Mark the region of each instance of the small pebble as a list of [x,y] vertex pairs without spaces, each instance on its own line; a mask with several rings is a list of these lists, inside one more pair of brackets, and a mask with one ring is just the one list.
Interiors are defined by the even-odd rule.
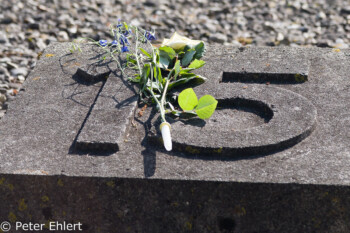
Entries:
[[20,75],[25,76],[28,74],[28,69],[23,67],[19,67],[21,68],[16,68],[11,70],[11,75],[15,76],[16,77]]
[[212,35],[209,38],[210,41],[218,43],[223,43],[227,41],[227,36],[224,34],[220,33],[216,33]]

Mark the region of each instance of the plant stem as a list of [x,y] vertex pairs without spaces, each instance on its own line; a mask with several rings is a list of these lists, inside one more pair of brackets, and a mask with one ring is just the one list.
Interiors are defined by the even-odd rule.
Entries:
[[119,51],[117,51],[121,53],[120,41],[120,37],[118,32],[116,31],[115,30],[117,41],[117,47]]
[[123,68],[115,56],[106,49],[103,47],[102,48],[108,53],[110,53],[110,55],[114,61],[116,61],[118,66],[120,69],[123,77],[127,77],[126,76],[124,72],[124,69]]
[[[114,61],[118,63],[117,64],[120,69],[123,76],[126,77],[124,71],[123,67],[121,65],[117,59],[113,54],[114,50],[112,53],[107,49],[109,47],[105,47],[101,46],[98,42],[90,38],[83,37],[80,39],[87,39],[87,40],[92,42],[97,45],[101,48],[107,53],[111,56]],[[119,42],[118,45],[120,51],[121,51],[119,46]]]
[[170,82],[170,79],[167,79],[165,86],[163,90],[163,94],[161,100],[161,102],[160,102],[163,107],[165,105],[164,101],[165,103],[165,97],[167,93],[168,86]]
[[152,51],[152,54],[153,62],[156,63],[156,59],[154,51],[154,48],[152,44],[149,40],[146,40],[148,45],[149,45]]
[[135,55],[137,63],[140,76],[142,75],[142,73],[139,61],[138,54],[138,27],[135,27],[135,33],[136,37],[135,44]]
[[165,111],[164,107],[159,101],[155,95],[151,87],[149,90],[153,98],[156,102],[159,107],[160,111],[161,119],[162,117],[162,122],[166,122],[165,117]]

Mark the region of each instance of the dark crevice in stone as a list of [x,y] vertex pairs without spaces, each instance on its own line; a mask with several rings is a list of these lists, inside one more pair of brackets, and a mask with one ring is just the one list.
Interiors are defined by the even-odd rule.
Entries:
[[220,82],[228,82],[251,83],[255,83],[262,84],[260,83],[282,84],[300,84],[306,82],[308,79],[308,75],[304,73],[258,73],[242,71],[243,72],[223,72],[222,74],[222,78]]

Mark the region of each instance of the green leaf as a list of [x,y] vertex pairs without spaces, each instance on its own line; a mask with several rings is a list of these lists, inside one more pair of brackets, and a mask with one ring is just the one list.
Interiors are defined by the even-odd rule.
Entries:
[[127,53],[126,58],[127,61],[132,63],[135,64],[137,63],[135,59],[133,59],[133,54],[128,54]]
[[170,64],[176,55],[176,53],[172,48],[165,46],[159,48],[159,62],[161,66],[161,68],[166,69],[167,69]]
[[188,68],[193,69],[197,69],[203,66],[204,66],[205,62],[206,61],[200,60],[195,59],[188,67]]
[[152,57],[147,51],[142,48],[139,49],[143,52],[142,53],[146,55],[147,57],[152,58]]
[[162,90],[163,88],[163,84],[162,86],[163,80],[163,79],[160,68],[153,63],[152,62],[153,66],[153,73],[154,77],[158,84],[161,88]]
[[206,52],[206,48],[204,42],[201,42],[195,46],[196,54],[194,56],[195,59],[199,59],[204,56],[205,52]]
[[[156,57],[155,55],[155,61],[153,62],[157,62],[155,63],[159,64],[159,59],[160,61],[159,54],[159,50],[156,49],[155,51],[154,49],[155,53]],[[153,59],[154,59],[154,58],[153,57]]]
[[192,61],[193,57],[196,52],[196,50],[195,49],[191,49],[187,51],[184,56],[182,60],[181,61],[182,66],[185,67]]
[[196,107],[198,103],[198,99],[193,89],[191,88],[189,88],[184,90],[179,94],[178,101],[178,102],[183,111],[189,110],[187,111],[192,110]]
[[182,52],[186,53],[188,50],[193,49],[194,46],[187,45],[183,48]]
[[123,22],[123,24],[126,30],[129,30],[129,28],[126,22]]
[[181,69],[180,63],[179,59],[175,64],[174,68],[175,72],[174,80],[175,79],[176,81],[176,79],[179,74]]
[[180,65],[180,61],[178,60],[175,64],[174,68],[175,70],[175,75],[178,75],[180,71],[181,67]]
[[196,74],[192,73],[188,73],[188,71],[187,71],[182,72],[181,70],[180,75],[181,73],[181,78],[191,78],[196,76]]
[[137,76],[133,78],[129,77],[128,80],[135,83],[139,83],[141,78],[140,75],[137,75]]
[[218,102],[213,96],[209,95],[206,95],[201,98],[200,99],[197,106],[195,110],[199,118],[203,119],[207,119],[211,117],[215,110]]
[[196,81],[196,85],[197,84],[205,82],[206,78],[203,77],[199,75],[197,75],[190,73],[191,74],[186,74],[187,77],[183,78],[183,75],[181,75],[181,78],[176,80],[176,81],[170,83],[168,87],[168,90],[170,90],[175,87],[181,85],[185,84],[191,81]]
[[159,61],[161,68],[166,69],[167,69],[170,63],[170,60],[166,57],[164,57],[160,56],[159,59]]
[[158,79],[161,84],[163,84],[165,81],[162,76],[161,70],[159,66],[157,66],[157,69]]
[[185,53],[184,51],[180,51],[178,54],[178,58],[181,59],[184,57]]
[[163,46],[159,48],[160,53],[161,52],[166,52],[164,53],[168,54],[169,57],[174,58],[176,56],[176,52],[171,47],[165,46]]
[[180,73],[181,77],[183,74],[188,74],[189,70],[185,69],[181,69]]
[[137,61],[135,59],[129,58],[126,60],[128,61],[127,65],[129,66],[131,64],[137,65]]
[[143,84],[147,83],[149,75],[150,75],[150,64],[146,63],[143,68],[141,77],[142,79],[141,78],[141,83]]
[[159,91],[160,91],[160,87],[158,83],[156,82],[152,82],[149,80],[148,79],[147,86],[149,88],[155,89]]

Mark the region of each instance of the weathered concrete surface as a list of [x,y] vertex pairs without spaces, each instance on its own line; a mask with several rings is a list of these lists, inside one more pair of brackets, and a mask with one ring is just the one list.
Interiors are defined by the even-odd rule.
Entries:
[[39,176],[2,175],[0,179],[0,218],[11,222],[15,218],[19,221],[39,223],[46,223],[51,220],[75,223],[82,223],[83,232],[143,232],[158,233],[169,232],[173,233],[184,232],[250,232],[333,232],[349,232],[350,187],[286,184],[238,183],[234,182],[209,182],[189,180],[131,179],[91,177]]
[[[96,63],[98,57],[90,59],[97,54],[87,48],[83,55],[71,55],[67,53],[68,44],[55,44],[46,50],[36,68],[30,75],[25,85],[25,90],[9,106],[8,112],[0,123],[0,179],[4,178],[1,188],[3,200],[0,204],[1,217],[7,219],[10,210],[20,219],[28,220],[31,214],[35,220],[50,219],[67,219],[63,213],[71,213],[72,219],[79,219],[79,213],[86,226],[96,216],[105,214],[107,228],[133,232],[139,231],[160,232],[170,226],[169,232],[189,231],[204,232],[349,232],[348,187],[350,183],[350,166],[348,162],[350,155],[349,138],[350,116],[349,112],[350,84],[348,77],[350,66],[349,51],[336,51],[324,49],[270,48],[210,48],[206,57],[207,64],[200,72],[209,78],[208,82],[196,88],[199,97],[209,93],[223,99],[238,96],[255,100],[262,99],[268,103],[279,102],[278,108],[287,108],[294,105],[307,113],[301,120],[297,117],[290,125],[301,122],[300,128],[288,128],[286,135],[295,130],[299,133],[312,128],[303,140],[273,153],[254,153],[253,157],[246,156],[221,159],[217,154],[205,157],[194,153],[196,148],[189,147],[187,151],[166,153],[162,147],[152,146],[148,142],[149,123],[155,118],[155,114],[147,110],[130,125],[126,120],[125,133],[117,134],[107,127],[100,130],[106,134],[121,137],[119,151],[105,156],[91,156],[72,150],[72,146],[89,119],[88,115],[94,102],[98,103],[100,96],[96,98],[104,81],[93,82],[88,85],[77,82],[77,67],[87,70],[84,63]],[[271,81],[271,85],[259,84],[262,80],[243,82],[239,79],[226,83],[232,74],[238,73],[243,69],[251,73],[264,71],[266,80],[280,76],[284,73],[295,74],[298,82],[292,82],[290,74],[288,84]],[[208,135],[208,131],[198,135],[198,127],[187,125],[187,138],[201,143],[206,140],[214,142],[217,135]],[[59,203],[63,203],[62,208],[48,216],[42,207],[41,196],[46,192],[54,200],[49,206],[58,208]],[[256,110],[254,106],[247,110],[233,107],[233,116],[248,116]],[[247,131],[274,123],[273,117],[266,122],[257,120],[258,115]],[[89,214],[88,209],[79,210],[87,203],[95,203],[92,207],[101,206],[96,213]],[[17,208],[23,198],[31,212],[27,213]],[[70,184],[63,189],[54,186],[59,178]],[[103,184],[112,180],[115,185],[113,191],[107,192]],[[277,99],[289,94],[297,98],[287,100],[285,105]],[[228,97],[224,91],[231,88],[237,91]],[[216,120],[228,119],[225,114],[218,113]],[[175,140],[181,140],[173,126]],[[97,74],[103,74],[107,70],[101,67]],[[302,68],[289,71],[294,64]],[[76,200],[82,200],[75,206],[69,205]],[[119,77],[111,72],[108,79]],[[207,126],[215,127],[215,122],[208,122]],[[241,127],[236,130],[240,134],[245,129]],[[104,221],[96,219],[96,223],[101,223],[100,230]],[[21,176],[30,174],[46,176]],[[276,60],[274,53],[281,54]],[[217,89],[220,84],[227,87]],[[312,123],[315,117],[317,124]]]

